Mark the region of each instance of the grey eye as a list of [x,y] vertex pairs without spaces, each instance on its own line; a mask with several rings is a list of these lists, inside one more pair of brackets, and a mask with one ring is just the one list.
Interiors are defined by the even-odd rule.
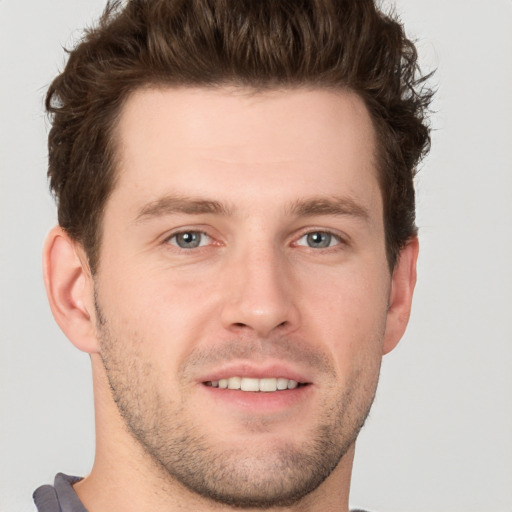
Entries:
[[337,236],[328,232],[322,231],[317,231],[315,232],[311,232],[304,235],[297,241],[297,245],[302,246],[306,246],[311,248],[320,249],[331,247],[339,244],[340,240]]
[[331,234],[323,232],[314,232],[306,235],[307,245],[313,248],[325,248],[330,246],[333,238]]
[[177,233],[169,239],[170,243],[179,247],[183,249],[193,249],[205,245],[208,241],[209,237],[205,233],[198,231],[189,231],[187,232]]

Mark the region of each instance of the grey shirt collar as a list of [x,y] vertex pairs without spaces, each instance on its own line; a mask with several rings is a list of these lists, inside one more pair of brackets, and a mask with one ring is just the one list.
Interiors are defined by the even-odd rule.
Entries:
[[[33,498],[38,512],[88,512],[76,494],[72,486],[75,483],[83,479],[75,476],[69,476],[59,472],[55,477],[54,486],[48,485],[44,485],[38,488],[33,494]],[[351,512],[366,512],[358,509]]]
[[80,477],[70,476],[60,473],[55,476],[54,486],[48,485],[44,485],[35,490],[33,497],[38,512],[87,512],[87,510],[77,496],[72,485],[82,479]]

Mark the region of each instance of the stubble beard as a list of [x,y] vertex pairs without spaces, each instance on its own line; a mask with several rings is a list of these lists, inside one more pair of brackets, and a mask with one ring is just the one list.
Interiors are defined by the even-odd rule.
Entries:
[[144,361],[137,352],[112,335],[108,323],[97,304],[98,331],[101,347],[101,357],[114,400],[128,430],[164,476],[178,482],[201,497],[236,508],[268,508],[289,506],[297,503],[322,484],[336,467],[353,444],[368,415],[374,397],[378,376],[361,375],[361,371],[355,372],[344,390],[339,392],[337,400],[323,401],[320,414],[305,443],[280,442],[253,453],[248,449],[221,449],[212,442],[191,417],[184,401],[178,402],[163,397],[152,377],[155,373],[150,363]]

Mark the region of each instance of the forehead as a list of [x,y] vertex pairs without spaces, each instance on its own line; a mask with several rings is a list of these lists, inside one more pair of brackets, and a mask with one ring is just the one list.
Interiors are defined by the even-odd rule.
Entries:
[[161,88],[137,90],[127,101],[122,111],[117,129],[119,175],[113,196],[121,194],[131,201],[150,201],[165,193],[207,196],[229,201],[243,194],[254,196],[261,195],[270,201],[290,201],[309,193],[319,195],[337,193],[356,195],[366,188],[374,191],[376,183],[375,148],[375,135],[370,117],[364,103],[356,94],[346,91],[311,90],[299,89],[258,92],[236,88]]

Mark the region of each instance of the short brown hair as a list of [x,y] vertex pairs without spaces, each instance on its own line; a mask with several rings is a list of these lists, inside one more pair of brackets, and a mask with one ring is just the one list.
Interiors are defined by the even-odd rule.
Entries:
[[134,90],[150,85],[214,87],[228,85],[266,89],[301,86],[353,90],[364,100],[376,128],[380,183],[383,196],[387,255],[390,268],[394,266],[401,248],[416,234],[413,178],[419,161],[429,149],[430,141],[426,115],[432,92],[424,86],[425,77],[420,77],[415,46],[405,35],[402,25],[392,16],[385,15],[376,8],[373,0],[130,0],[124,2],[110,0],[97,26],[86,31],[82,40],[70,53],[66,67],[50,86],[45,103],[53,124],[49,136],[49,184],[57,199],[59,224],[86,249],[92,273],[97,268],[101,231],[102,212],[115,183],[115,151],[113,133],[123,103]]

